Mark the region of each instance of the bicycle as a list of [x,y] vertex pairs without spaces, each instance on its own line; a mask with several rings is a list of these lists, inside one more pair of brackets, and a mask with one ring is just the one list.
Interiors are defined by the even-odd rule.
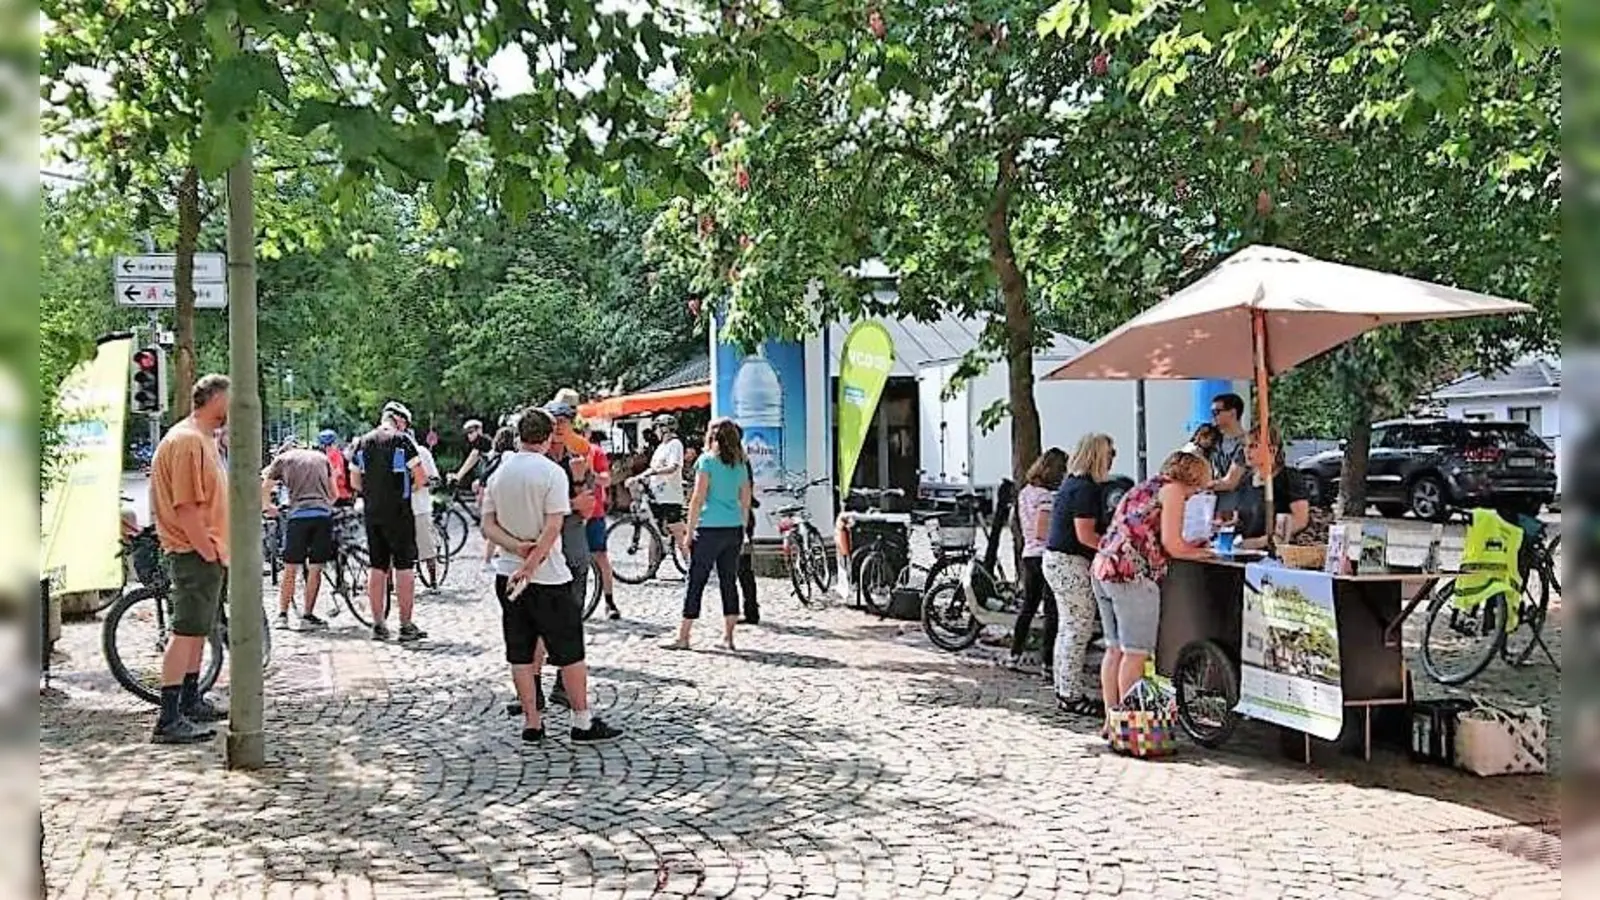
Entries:
[[470,489],[462,487],[458,482],[447,485],[447,490],[434,493],[433,521],[445,540],[438,545],[445,556],[452,558],[461,552],[465,545],[470,530],[481,529],[481,514],[477,507],[477,499]]
[[984,521],[987,534],[984,553],[962,560],[955,556],[942,571],[948,571],[950,566],[961,565],[960,580],[930,578],[923,597],[922,612],[924,630],[932,643],[948,652],[958,652],[973,646],[985,626],[1015,626],[1017,610],[1022,593],[1020,585],[1008,576],[998,564],[999,544],[1014,496],[1014,489],[1010,480],[1003,480],[997,492],[993,516]]
[[653,511],[654,495],[647,482],[639,481],[630,485],[632,498],[628,512],[608,526],[606,534],[607,551],[611,560],[615,580],[621,584],[638,585],[656,577],[664,560],[669,559],[681,575],[687,575],[688,565],[675,540],[666,539]]
[[1559,547],[1540,520],[1524,516],[1518,520],[1525,536],[1517,564],[1522,583],[1514,618],[1503,594],[1495,594],[1469,606],[1456,601],[1453,579],[1439,582],[1428,604],[1421,645],[1423,667],[1432,678],[1445,685],[1460,685],[1478,676],[1498,654],[1508,665],[1519,668],[1526,665],[1535,648],[1541,649],[1559,674],[1559,663],[1543,640],[1542,631],[1547,618],[1552,586],[1556,584],[1554,547]]
[[812,607],[821,603],[816,597],[819,593],[824,600],[834,584],[835,574],[820,532],[811,521],[805,502],[806,496],[811,488],[828,484],[830,479],[823,478],[788,486],[767,488],[762,493],[790,497],[794,502],[773,511],[782,543],[782,553],[786,569],[797,597],[803,606]]
[[278,585],[283,567],[282,552],[287,534],[280,516],[263,514],[262,519],[262,551],[263,565],[272,585]]
[[[339,600],[343,599],[344,605],[361,625],[367,628],[372,628],[371,606],[367,590],[370,561],[365,543],[365,527],[360,513],[347,510],[336,513],[334,522],[336,547],[334,558],[326,569],[334,599],[330,604],[328,615],[330,619],[339,615]],[[392,580],[386,580],[385,619],[392,605]]]
[[[151,525],[127,540],[128,554],[141,581],[140,586],[126,592],[109,607],[102,628],[102,649],[114,678],[126,690],[149,703],[159,704],[162,666],[171,635],[169,622],[171,581],[154,529]],[[218,621],[203,646],[200,673],[200,689],[202,693],[211,689],[219,676],[228,639],[227,603],[219,609]],[[265,608],[262,612],[263,670],[271,665],[271,637]]]
[[912,577],[906,570],[910,567],[909,527],[914,520],[911,514],[884,512],[882,502],[887,498],[904,498],[902,489],[851,488],[848,499],[865,502],[867,509],[848,511],[844,517],[850,539],[847,564],[857,605],[881,616],[887,616],[892,591],[902,579]]

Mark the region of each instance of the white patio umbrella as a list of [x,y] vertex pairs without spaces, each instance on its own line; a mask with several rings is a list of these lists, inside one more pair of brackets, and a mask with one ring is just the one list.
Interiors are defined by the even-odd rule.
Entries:
[[[1195,283],[1124,324],[1049,375],[1047,379],[1116,379],[1253,378],[1256,384],[1257,420],[1264,432],[1270,425],[1268,378],[1377,327],[1388,324],[1524,312],[1531,308],[1526,304],[1391,274],[1325,261],[1272,246],[1254,245],[1239,251]],[[1265,485],[1269,510],[1273,501],[1270,478]]]

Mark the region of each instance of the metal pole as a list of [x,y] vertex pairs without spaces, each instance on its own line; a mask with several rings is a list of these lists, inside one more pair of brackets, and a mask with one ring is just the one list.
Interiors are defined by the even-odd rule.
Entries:
[[1142,482],[1148,478],[1149,459],[1147,421],[1146,386],[1145,380],[1141,379],[1135,382],[1136,404],[1136,459],[1138,480]]
[[258,769],[264,765],[263,702],[263,623],[260,472],[262,461],[262,412],[257,365],[257,306],[254,252],[253,167],[249,143],[241,157],[227,172],[228,234],[229,352],[232,386],[230,407],[229,522],[231,567],[229,574],[229,660],[231,685],[226,757],[230,769]]
[[[162,436],[162,415],[158,412],[148,415],[148,432],[152,455]],[[160,321],[158,309],[148,309],[148,321],[151,332],[150,341],[152,346],[159,345],[160,337]],[[162,391],[166,389],[165,380],[165,372],[159,373]],[[165,406],[165,402],[159,402],[158,405]],[[189,388],[180,386],[180,391]]]

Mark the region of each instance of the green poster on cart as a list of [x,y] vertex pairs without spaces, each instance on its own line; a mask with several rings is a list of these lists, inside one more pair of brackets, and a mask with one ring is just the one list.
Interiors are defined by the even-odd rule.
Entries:
[[887,329],[879,322],[870,320],[856,323],[845,339],[841,353],[838,412],[839,488],[841,496],[847,496],[868,431],[894,363],[893,341]]

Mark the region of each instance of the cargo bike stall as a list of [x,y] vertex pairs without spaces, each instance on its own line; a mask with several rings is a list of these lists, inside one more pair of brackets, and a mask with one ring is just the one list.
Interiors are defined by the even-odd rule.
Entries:
[[[1429,595],[1433,577],[1409,570],[1308,571],[1283,565],[1284,552],[1269,535],[1267,551],[1258,559],[1239,554],[1172,563],[1163,586],[1155,668],[1173,683],[1181,726],[1195,742],[1212,747],[1226,742],[1244,715],[1286,728],[1284,745],[1309,760],[1311,737],[1351,740],[1350,725],[1359,729],[1361,750],[1370,756],[1375,709],[1406,707],[1412,696],[1400,638],[1401,625]],[[1046,377],[1052,379],[1251,378],[1254,382],[1256,425],[1270,434],[1269,378],[1383,325],[1524,312],[1525,304],[1394,275],[1323,261],[1275,247],[1251,246],[1226,259],[1198,281],[1126,323]],[[1272,478],[1263,484],[1267,509],[1274,508]]]

